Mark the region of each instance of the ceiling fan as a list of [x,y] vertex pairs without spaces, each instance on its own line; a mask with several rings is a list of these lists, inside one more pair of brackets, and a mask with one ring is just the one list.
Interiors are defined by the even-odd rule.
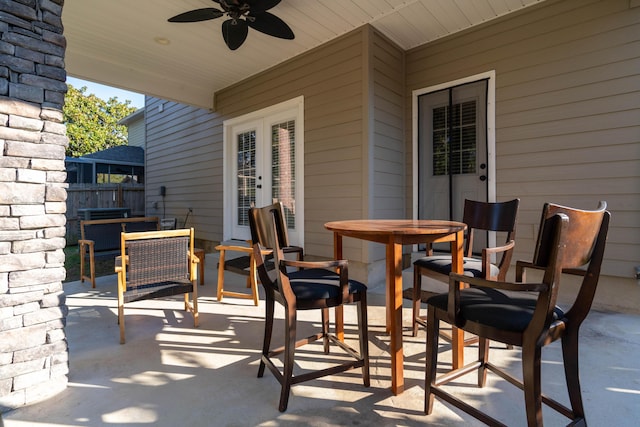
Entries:
[[246,39],[249,27],[271,36],[289,40],[294,39],[294,34],[290,27],[281,19],[266,11],[278,5],[281,0],[211,0],[220,5],[223,10],[215,8],[203,8],[193,10],[180,14],[168,19],[169,22],[187,23],[196,22],[219,18],[226,14],[229,18],[222,23],[222,33],[225,42],[230,50],[235,50],[241,46]]

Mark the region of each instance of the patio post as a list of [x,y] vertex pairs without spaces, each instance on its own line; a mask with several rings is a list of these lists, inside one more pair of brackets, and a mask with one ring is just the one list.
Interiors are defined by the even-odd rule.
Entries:
[[68,386],[68,348],[65,331],[67,309],[62,283],[65,277],[64,263],[66,195],[64,160],[68,140],[63,119],[62,108],[67,87],[64,60],[66,46],[61,17],[64,0],[0,1],[0,148],[0,310],[0,412],[26,405],[57,395]]

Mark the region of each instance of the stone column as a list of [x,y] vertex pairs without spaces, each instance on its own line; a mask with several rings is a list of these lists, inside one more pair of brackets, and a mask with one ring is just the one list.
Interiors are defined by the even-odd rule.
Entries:
[[0,159],[0,410],[19,407],[53,396],[66,388],[68,380],[68,349],[64,327],[67,313],[62,283],[65,277],[64,264],[66,193],[64,158],[67,141],[62,109],[67,88],[64,61],[66,42],[63,34],[61,17],[64,0],[0,0]]

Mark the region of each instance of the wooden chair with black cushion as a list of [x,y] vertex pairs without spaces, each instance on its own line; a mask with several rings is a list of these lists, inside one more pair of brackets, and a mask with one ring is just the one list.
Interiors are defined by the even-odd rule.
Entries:
[[[131,302],[143,300],[168,297],[175,295],[184,294],[184,303],[185,311],[191,311],[194,319],[194,327],[198,327],[197,284],[197,266],[199,259],[194,253],[194,228],[186,229],[143,232],[121,233],[121,252],[116,269],[118,276],[118,322],[120,326],[120,343],[125,344],[125,330],[124,305]],[[189,293],[193,294],[192,302],[189,301]]]
[[[366,285],[348,278],[348,265],[346,260],[341,260],[322,262],[309,262],[285,259],[280,237],[284,224],[281,219],[280,208],[277,203],[263,208],[253,208],[249,211],[254,253],[259,276],[265,292],[266,313],[264,339],[258,377],[263,377],[265,367],[269,368],[281,384],[279,411],[285,411],[287,407],[291,386],[301,382],[361,367],[364,385],[368,387],[370,383],[369,372]],[[341,358],[340,362],[326,368],[293,375],[295,349],[319,339],[323,340],[325,354],[329,354],[330,344],[335,344],[352,357],[346,362]],[[359,352],[355,350],[329,332],[329,308],[340,306],[348,303],[357,303],[358,316]],[[322,328],[320,332],[298,341],[296,337],[297,323],[297,310],[320,309]],[[284,319],[285,323],[284,346],[271,350],[272,333],[274,322],[275,301],[281,304],[285,311]],[[269,269],[266,264],[267,255],[272,255],[275,268]],[[278,355],[283,355],[282,371],[274,360]],[[331,363],[323,358],[322,363]]]
[[[222,301],[225,296],[246,299],[252,299],[256,307],[259,302],[259,296],[257,286],[258,279],[255,267],[252,245],[251,241],[245,242],[239,241],[234,244],[227,243],[216,246],[216,248],[220,253],[218,265],[218,277],[217,300]],[[229,271],[238,274],[247,276],[247,281],[246,285],[252,292],[246,293],[225,289],[224,283],[225,277],[224,271]],[[285,254],[295,254],[297,260],[301,262],[304,258],[304,252],[303,248],[299,246],[291,245],[288,237],[287,226],[278,231],[278,239]],[[286,219],[283,207],[281,203],[277,203],[279,219],[279,222],[285,223]],[[240,253],[240,256],[227,257],[227,252],[232,252]]]
[[[519,198],[504,202],[488,202],[474,201],[466,199],[464,205],[463,221],[467,226],[463,262],[464,274],[473,277],[480,277],[490,280],[505,280],[511,261],[513,249],[515,245],[516,223],[519,204]],[[422,275],[427,276],[443,282],[447,283],[452,269],[452,259],[451,254],[433,255],[433,249],[430,244],[427,248],[427,255],[414,261],[413,289],[410,293],[412,300],[413,313],[412,320],[412,335],[417,336],[418,324],[425,325],[424,317],[420,317],[420,304],[437,293],[422,290]],[[474,238],[482,232],[486,235],[488,231],[499,232],[505,235],[504,245],[483,248],[481,258],[473,255]],[[498,257],[497,262],[492,263],[492,257]],[[471,338],[467,343],[476,340]]]
[[[428,299],[425,412],[430,415],[435,395],[489,425],[503,425],[499,421],[444,390],[442,385],[478,369],[478,387],[485,386],[488,369],[524,391],[527,421],[529,426],[542,426],[542,403],[572,420],[572,425],[586,425],[585,416],[581,395],[578,367],[579,328],[590,310],[599,278],[610,217],[603,201],[595,211],[580,210],[553,204],[545,204],[533,262],[516,262],[516,278],[525,279],[524,270],[530,268],[543,270],[541,281],[537,283],[493,281],[456,274],[450,274],[449,292]],[[437,378],[438,334],[440,320],[481,337],[478,360]],[[562,341],[563,364],[571,409],[541,392],[541,348],[559,339]],[[518,379],[489,362],[488,340],[522,347],[522,379]],[[556,305],[562,273],[579,275],[583,278],[570,308],[566,310]],[[471,287],[462,287],[461,283],[467,283]]]
[[[250,242],[244,242],[238,241],[237,245],[227,243],[216,246],[215,249],[219,251],[217,294],[217,300],[222,301],[225,296],[229,297],[245,299],[252,299],[256,307],[259,303],[259,297],[257,285],[258,281],[253,256],[253,250]],[[225,288],[225,271],[229,271],[238,274],[247,276],[246,286],[250,289],[250,293],[229,290]],[[227,258],[228,252],[235,253],[239,253],[242,255]]]

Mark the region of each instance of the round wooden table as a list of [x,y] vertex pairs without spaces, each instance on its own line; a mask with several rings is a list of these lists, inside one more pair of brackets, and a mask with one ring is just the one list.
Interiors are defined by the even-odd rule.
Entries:
[[[380,243],[386,245],[386,323],[387,331],[390,335],[391,372],[392,392],[396,395],[402,393],[404,389],[402,329],[402,246],[424,243],[450,242],[452,257],[452,271],[463,273],[463,244],[466,225],[460,222],[437,220],[371,220],[349,220],[328,222],[323,226],[334,233],[334,255],[336,259],[343,259],[342,240],[344,236]],[[455,330],[452,337],[453,357],[454,366],[463,366],[463,336]],[[343,339],[344,322],[343,323],[341,306],[336,311],[336,331],[339,338]]]

